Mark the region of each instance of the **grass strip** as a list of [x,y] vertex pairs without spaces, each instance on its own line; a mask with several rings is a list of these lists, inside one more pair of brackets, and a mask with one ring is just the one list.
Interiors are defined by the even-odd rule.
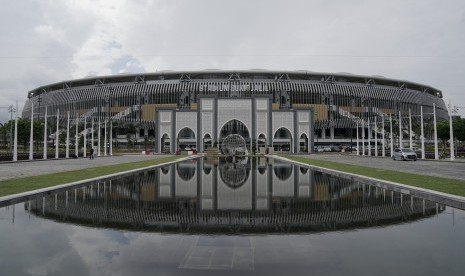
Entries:
[[327,161],[310,159],[303,157],[286,155],[285,157],[291,160],[311,165],[359,175],[366,176],[382,180],[385,180],[412,186],[428,189],[445,193],[461,196],[465,196],[465,180],[460,180],[452,179],[409,173],[373,168]]
[[134,162],[90,168],[79,170],[62,172],[14,179],[0,181],[0,197],[34,190],[82,180],[131,170],[141,168],[152,166],[176,160],[186,156],[170,156],[156,159]]

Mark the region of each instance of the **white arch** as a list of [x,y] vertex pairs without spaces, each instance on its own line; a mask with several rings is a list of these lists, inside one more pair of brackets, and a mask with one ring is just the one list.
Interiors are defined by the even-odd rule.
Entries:
[[273,136],[273,140],[276,134],[281,128],[286,129],[289,133],[291,137],[291,141],[293,138],[293,137],[292,133],[289,128],[288,128],[284,126],[280,126],[282,127],[278,127],[276,130],[275,132],[274,130]]
[[248,135],[249,133],[249,138],[252,138],[252,135],[250,130],[251,128],[245,123],[241,120],[234,117],[235,118],[231,118],[226,121],[222,125],[219,129],[218,134],[218,139],[220,134],[221,134],[221,130],[223,129],[225,125],[231,121],[235,120],[238,121],[244,125],[247,129]]
[[180,138],[180,134],[183,130],[187,129],[191,131],[192,131],[193,135],[194,135],[194,139],[196,148],[198,148],[197,141],[197,136],[195,131],[190,127],[187,126],[185,127],[180,128],[176,135],[176,143],[175,147],[177,151],[178,150],[180,149],[180,144],[179,140]]
[[294,153],[294,138],[291,131],[290,132],[289,128],[283,126],[278,128],[274,131],[273,135],[271,139],[272,139],[272,147],[274,147],[275,139],[275,137],[277,133],[280,129],[284,129],[288,132],[290,136],[290,140],[289,151],[292,153]]

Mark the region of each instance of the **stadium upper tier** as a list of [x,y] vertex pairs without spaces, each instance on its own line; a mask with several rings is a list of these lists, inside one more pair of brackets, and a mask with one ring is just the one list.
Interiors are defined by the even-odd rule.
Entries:
[[347,129],[354,128],[356,122],[362,123],[377,118],[381,120],[393,116],[408,116],[409,112],[413,115],[419,115],[422,107],[424,114],[432,114],[435,104],[438,120],[447,119],[448,114],[441,91],[430,86],[402,80],[391,79],[378,76],[366,76],[343,73],[319,73],[307,71],[229,70],[206,70],[202,71],[167,71],[139,74],[123,74],[108,76],[96,76],[56,83],[39,87],[29,92],[27,101],[23,110],[23,117],[30,117],[32,104],[34,104],[34,113],[38,112],[42,118],[47,105],[47,114],[53,116],[59,109],[61,115],[69,111],[72,116],[107,119],[135,124],[145,129],[154,129],[156,110],[162,108],[197,109],[198,97],[245,97],[268,96],[272,101],[273,110],[308,108],[314,110],[315,130],[320,137],[349,137]]

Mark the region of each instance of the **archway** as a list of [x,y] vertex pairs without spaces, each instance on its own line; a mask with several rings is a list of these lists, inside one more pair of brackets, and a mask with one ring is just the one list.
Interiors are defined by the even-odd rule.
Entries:
[[264,134],[262,133],[258,136],[257,141],[257,151],[260,152],[260,148],[265,148],[266,146],[266,138]]
[[203,151],[207,150],[207,149],[212,147],[213,146],[212,141],[211,135],[207,133],[207,134],[204,135],[203,140]]
[[186,127],[182,129],[181,129],[177,137],[177,146],[178,150],[196,150],[197,148],[197,144],[195,134],[193,130],[190,128]]
[[299,139],[299,152],[308,152],[308,138],[306,134],[304,133],[302,133]]
[[293,152],[292,149],[292,137],[291,133],[287,128],[283,127],[281,127],[275,132],[273,140],[273,147],[275,151],[284,151]]
[[223,141],[228,135],[235,134],[239,135],[244,138],[246,142],[247,148],[251,149],[250,145],[251,145],[250,133],[248,129],[245,125],[245,124],[238,120],[234,119],[233,119],[224,124],[220,131],[219,139],[218,144],[221,148],[221,145]]
[[169,135],[165,133],[163,136],[162,135],[160,146],[161,144],[161,152],[164,153],[171,153],[171,144]]

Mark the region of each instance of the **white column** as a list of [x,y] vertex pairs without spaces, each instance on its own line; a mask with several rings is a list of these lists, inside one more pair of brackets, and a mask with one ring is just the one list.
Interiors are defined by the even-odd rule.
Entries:
[[84,143],[83,157],[86,157],[87,145],[87,131],[86,118],[86,114],[84,117],[84,129],[83,134],[84,132],[83,145]]
[[31,102],[31,116],[30,133],[30,137],[29,156],[29,160],[33,160],[33,119],[34,115],[33,110],[33,105]]
[[91,148],[94,148],[94,120],[92,117],[91,130]]
[[365,154],[365,131],[364,122],[362,119],[362,156],[366,155]]
[[367,128],[368,136],[368,156],[371,156],[371,123],[369,117],[368,120]]
[[359,122],[357,119],[356,137],[357,135],[356,141],[357,145],[356,152],[357,155],[360,155],[359,144]]
[[107,119],[105,119],[104,122],[104,156],[107,156]]
[[435,155],[435,159],[437,160],[439,159],[438,146],[437,128],[436,121],[436,108],[434,102],[433,105],[433,115],[434,123],[434,139]]
[[75,156],[78,157],[79,155],[79,130],[78,132],[79,126],[79,117],[76,113],[75,126],[76,130],[75,131]]
[[43,158],[44,160],[47,159],[47,139],[48,141],[47,132],[47,106],[45,106],[44,124],[44,134],[43,151]]
[[390,123],[390,156],[393,156],[394,147],[393,142],[393,128],[392,121],[392,117],[391,113],[389,117]]
[[59,157],[59,109],[57,109],[56,120],[56,127],[55,144],[55,158],[58,159]]
[[424,159],[426,158],[425,153],[425,144],[424,129],[424,125],[423,110],[423,106],[421,106],[421,138],[421,153],[422,159]]
[[385,148],[386,144],[385,139],[385,118],[383,114],[382,129],[382,156],[385,157]]
[[98,127],[97,140],[98,138],[97,145],[98,149],[97,150],[97,155],[100,156],[101,156],[101,147],[100,143],[101,137],[100,131],[101,125],[100,117],[98,123]]
[[113,155],[112,152],[113,136],[112,135],[112,121],[110,121],[110,143],[109,147],[110,145],[109,152],[110,156]]
[[65,141],[66,147],[66,151],[65,158],[69,158],[69,129],[70,119],[69,110],[67,113],[67,127],[66,142]]
[[375,141],[375,156],[378,156],[378,140],[377,133],[378,135],[377,130],[377,117],[375,117],[374,120],[374,125]]
[[453,129],[452,112],[452,106],[451,101],[449,101],[449,105],[450,107],[449,111],[450,123],[450,160],[455,160],[455,153],[454,142]]
[[14,137],[13,154],[13,161],[17,161],[17,155],[18,137],[18,117],[16,112],[15,124]]
[[413,150],[413,136],[412,125],[411,108],[409,108],[409,139],[410,137],[409,143],[410,149]]
[[399,111],[399,148],[402,148],[403,146],[403,141],[402,124],[402,120],[401,111]]

